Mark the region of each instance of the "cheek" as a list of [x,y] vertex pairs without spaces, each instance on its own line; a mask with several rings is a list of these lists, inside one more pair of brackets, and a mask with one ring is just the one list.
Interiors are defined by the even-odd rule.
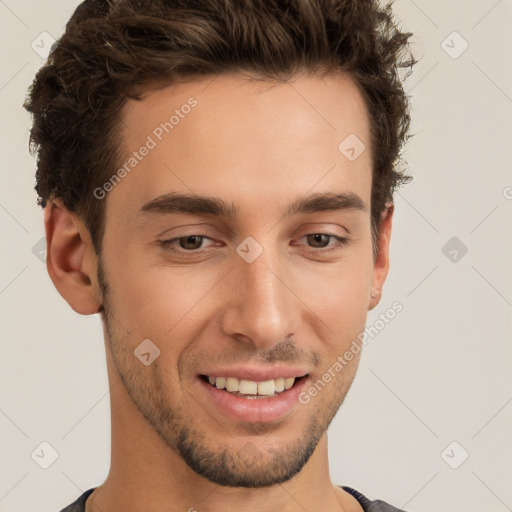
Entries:
[[[115,235],[110,238],[110,256],[106,270],[112,303],[117,320],[134,336],[162,338],[169,334],[203,327],[210,317],[232,298],[243,272],[229,271],[231,265],[206,261],[198,264],[179,265],[161,260],[156,264],[153,252],[115,240]],[[308,262],[301,256],[280,262],[274,268],[286,284],[282,292],[291,305],[304,310],[304,315],[311,315],[310,322],[315,322],[314,315],[327,324],[332,332],[352,334],[363,327],[366,317],[372,273],[372,263],[370,245],[366,246],[364,240],[360,240],[355,248],[347,253],[347,257],[337,262],[329,263]]]
[[329,268],[324,271],[316,273],[302,273],[301,293],[306,303],[312,311],[322,317],[334,332],[338,332],[343,325],[347,327],[364,324],[366,316],[372,277],[371,272],[372,268],[371,261],[347,261],[337,266]]
[[140,258],[127,259],[114,265],[109,272],[110,298],[116,320],[128,330],[133,338],[141,337],[164,341],[169,337],[199,324],[200,320],[197,316],[204,309],[205,297],[221,276],[214,271],[200,272],[191,267],[185,268],[174,267],[165,263],[159,264]]

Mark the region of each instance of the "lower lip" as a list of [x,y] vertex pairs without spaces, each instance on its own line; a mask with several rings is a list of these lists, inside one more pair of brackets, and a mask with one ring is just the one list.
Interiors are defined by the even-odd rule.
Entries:
[[255,399],[240,397],[215,387],[198,377],[198,381],[206,393],[209,399],[208,404],[212,403],[225,415],[237,421],[242,421],[256,423],[264,423],[282,420],[285,416],[289,414],[298,403],[298,397],[305,385],[307,376],[297,380],[293,387],[278,394],[272,397],[259,398]]

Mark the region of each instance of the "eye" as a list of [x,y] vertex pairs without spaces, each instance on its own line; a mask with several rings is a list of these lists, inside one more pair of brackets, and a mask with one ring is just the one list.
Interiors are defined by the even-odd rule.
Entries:
[[[159,240],[157,243],[166,250],[181,254],[190,253],[200,253],[210,246],[203,247],[203,241],[212,239],[205,234],[191,234],[186,236],[173,238],[168,240]],[[303,236],[301,239],[305,238],[312,248],[308,252],[317,253],[325,253],[337,250],[349,243],[348,239],[335,235],[327,233],[314,233]],[[333,240],[335,243],[328,243]],[[209,244],[211,246],[216,244]]]
[[[328,252],[339,249],[344,246],[348,244],[348,239],[335,235],[327,233],[315,233],[309,234],[301,238],[307,238],[307,242],[314,248],[311,252]],[[330,240],[334,240],[334,244],[329,244]],[[328,249],[324,248],[328,247]]]
[[210,239],[207,235],[201,234],[194,234],[175,238],[167,240],[159,240],[158,244],[168,250],[176,252],[200,252],[197,250],[203,249],[202,244],[205,239]]

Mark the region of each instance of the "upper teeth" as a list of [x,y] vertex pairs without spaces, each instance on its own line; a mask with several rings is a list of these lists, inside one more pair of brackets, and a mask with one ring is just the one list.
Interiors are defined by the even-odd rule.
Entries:
[[238,392],[242,394],[254,394],[270,396],[275,394],[275,392],[281,392],[291,388],[295,382],[295,378],[281,378],[260,382],[253,381],[231,377],[217,377],[209,376],[208,378],[210,383],[220,389],[225,389],[230,392]]

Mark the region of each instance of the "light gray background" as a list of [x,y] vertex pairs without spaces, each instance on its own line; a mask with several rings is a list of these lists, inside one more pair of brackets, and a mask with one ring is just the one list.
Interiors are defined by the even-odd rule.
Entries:
[[[512,244],[511,240],[512,180],[510,157],[512,98],[511,48],[512,0],[397,0],[394,9],[404,28],[415,33],[414,52],[421,60],[407,86],[413,97],[413,137],[405,155],[415,180],[398,192],[391,250],[391,268],[381,304],[367,316],[369,326],[395,301],[401,301],[404,310],[366,345],[355,383],[329,430],[331,475],[333,482],[353,486],[373,498],[380,498],[411,511],[512,511],[512,351],[510,341],[512,309]],[[44,59],[30,46],[44,31],[57,38],[78,2],[59,0],[0,0],[2,70],[0,79],[1,127],[1,176],[0,209],[1,242],[0,301],[1,322],[0,393],[0,512],[58,511],[85,490],[102,483],[108,472],[110,453],[110,417],[102,332],[99,315],[86,317],[75,314],[53,287],[44,264],[32,250],[44,235],[42,211],[36,204],[34,185],[35,160],[28,154],[29,117],[21,107],[27,88]],[[43,440],[51,444],[60,455],[48,469],[42,469],[30,456]],[[469,249],[445,255],[442,248],[454,236]],[[449,467],[461,461],[465,449],[470,457],[457,469]],[[469,48],[455,59],[466,40]],[[440,455],[455,440],[458,446]]]

